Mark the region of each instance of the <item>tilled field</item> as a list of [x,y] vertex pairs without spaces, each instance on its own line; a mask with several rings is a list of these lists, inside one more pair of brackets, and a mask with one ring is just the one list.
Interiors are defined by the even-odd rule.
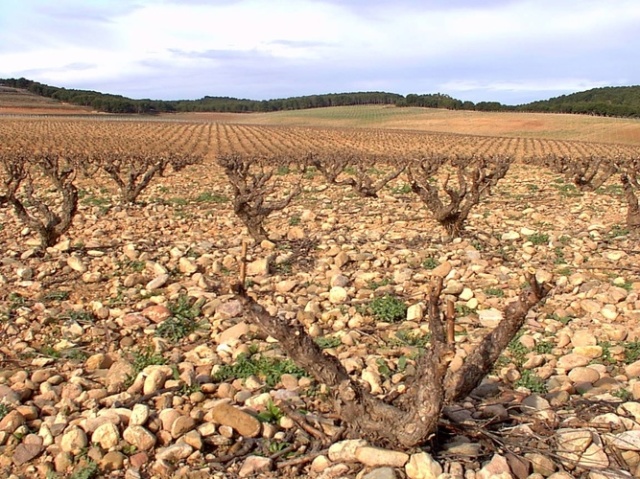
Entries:
[[[517,163],[473,213],[461,238],[443,242],[443,231],[400,177],[376,199],[360,199],[347,187],[327,186],[319,176],[305,178],[303,193],[286,210],[272,215],[266,225],[271,241],[253,244],[231,210],[231,191],[221,171],[209,162],[154,181],[135,206],[121,207],[107,182],[83,180],[80,212],[65,239],[43,253],[36,249],[37,241],[6,206],[0,208],[0,305],[2,346],[0,350],[0,469],[4,477],[184,477],[453,478],[640,477],[640,327],[640,277],[638,240],[624,226],[624,205],[615,187],[598,193],[579,193],[554,174]],[[414,372],[415,360],[429,344],[425,305],[432,277],[444,278],[446,296],[456,301],[456,359],[461,362],[479,336],[500,322],[504,308],[526,285],[524,272],[534,270],[538,279],[554,285],[548,299],[529,313],[525,326],[503,354],[493,373],[465,400],[447,407],[438,433],[420,449],[408,450],[351,437],[330,407],[328,390],[287,359],[277,344],[248,322],[229,286],[238,279],[243,241],[249,242],[247,289],[272,314],[300,320],[326,353],[335,356],[377,396],[401,393],[403,384]],[[300,181],[296,174],[283,172],[282,181]]]

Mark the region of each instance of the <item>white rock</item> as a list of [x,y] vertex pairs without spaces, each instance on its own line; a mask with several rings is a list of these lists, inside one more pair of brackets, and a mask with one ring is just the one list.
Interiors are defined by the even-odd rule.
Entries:
[[431,455],[425,452],[412,454],[408,462],[405,466],[405,471],[409,479],[436,479],[443,471],[441,465],[435,461]]

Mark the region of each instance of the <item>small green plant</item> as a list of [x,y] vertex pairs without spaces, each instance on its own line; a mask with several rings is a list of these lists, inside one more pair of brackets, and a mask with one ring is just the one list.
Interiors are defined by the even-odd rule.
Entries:
[[273,272],[277,274],[284,275],[291,274],[293,269],[293,261],[294,260],[290,259],[275,264],[272,266]]
[[523,370],[521,373],[521,377],[514,383],[515,387],[523,387],[529,390],[534,393],[543,394],[547,393],[547,388],[544,380],[537,376],[533,371],[529,370]]
[[229,379],[245,379],[251,376],[255,376],[265,381],[266,385],[272,388],[276,386],[283,374],[291,374],[299,378],[305,375],[305,371],[298,367],[290,360],[262,356],[254,357],[257,355],[249,356],[241,353],[236,359],[234,363],[220,367],[213,378],[217,381],[225,381]]
[[383,358],[379,358],[376,360],[376,364],[378,371],[378,372],[381,376],[385,378],[389,378],[392,374],[392,371],[385,360]]
[[555,257],[554,264],[566,264],[566,260],[564,252],[562,248],[560,247],[555,247],[554,250]]
[[391,284],[391,280],[388,278],[384,278],[380,281],[374,281],[372,280],[367,282],[367,285],[368,289],[375,290],[381,287],[387,286],[387,285]]
[[624,289],[629,292],[631,292],[633,289],[633,282],[627,280],[623,283],[618,285],[620,287]]
[[628,390],[624,388],[619,388],[612,392],[612,395],[620,399],[624,402],[632,401],[634,398],[633,399],[633,394]]
[[356,171],[354,167],[350,166],[346,166],[343,171],[345,174],[353,176],[356,175]]
[[314,339],[315,343],[322,349],[326,349],[335,348],[342,344],[340,337],[324,336],[320,337]]
[[4,403],[0,403],[0,420],[4,418],[11,410],[11,409],[8,405]]
[[169,303],[168,307],[173,315],[159,324],[156,330],[156,335],[160,337],[174,341],[182,339],[195,331],[199,325],[196,320],[201,313],[202,299],[193,303],[187,295],[181,294],[176,301]]
[[398,195],[408,194],[412,192],[411,184],[407,183],[402,184],[404,185],[393,187],[392,189],[392,193]]
[[525,355],[529,352],[528,348],[523,345],[520,341],[520,339],[523,335],[523,331],[519,331],[516,335],[510,342],[507,347],[507,351],[508,351],[511,358],[519,369],[525,361]]
[[137,453],[137,447],[134,445],[124,442],[121,449],[122,453],[128,456],[131,456]]
[[390,322],[402,321],[406,318],[407,306],[405,302],[394,296],[387,294],[383,296],[376,298],[369,303],[369,309],[374,318],[379,321]]
[[548,234],[540,233],[534,233],[528,237],[528,239],[532,244],[537,245],[541,245],[548,244],[549,240],[549,236]]
[[294,215],[290,217],[288,222],[290,226],[295,226],[300,224],[301,220],[301,216],[299,215]]
[[124,260],[118,260],[115,264],[117,272],[116,275],[124,275],[129,273],[134,272],[140,273],[144,271],[146,267],[146,262],[141,260],[131,260],[128,259]]
[[640,359],[640,341],[633,341],[631,342],[627,342],[623,343],[625,350],[625,361],[627,364],[632,363]]
[[545,341],[540,341],[535,345],[534,350],[536,353],[541,354],[550,354],[552,351],[554,346],[552,342],[544,340]]
[[467,306],[463,304],[456,304],[455,307],[456,312],[457,316],[461,317],[468,316],[476,313],[475,312],[475,311]]
[[503,289],[491,287],[489,288],[484,289],[484,293],[488,296],[498,297],[500,298],[504,297],[505,293]]
[[550,317],[548,318],[558,321],[564,325],[567,325],[573,318],[574,317],[568,316],[559,316],[558,314],[554,313],[548,316]]
[[613,196],[619,196],[623,194],[623,190],[622,185],[616,184],[610,184],[612,185],[608,185],[600,187],[594,191],[598,194],[605,194]]
[[280,176],[284,176],[290,174],[291,170],[289,166],[287,165],[281,165],[277,168],[276,173],[276,175]]
[[535,192],[539,191],[539,187],[535,184],[532,184],[530,183],[526,185],[526,188],[531,192]]
[[614,224],[609,232],[609,236],[610,238],[614,238],[628,235],[631,231],[626,227],[618,224]]
[[582,193],[577,189],[575,185],[571,184],[563,184],[559,186],[557,186],[557,189],[559,193],[562,197],[575,197],[582,196]]
[[44,356],[57,359],[62,357],[62,355],[61,351],[55,349],[53,346],[49,345],[45,345],[40,348],[39,352]]
[[62,301],[67,300],[70,296],[70,291],[57,290],[53,290],[43,295],[42,300],[45,301]]
[[421,348],[425,348],[429,343],[431,335],[429,333],[421,334],[420,331],[414,331],[406,329],[399,329],[395,334],[395,336],[392,340],[392,342],[403,346],[412,346]]
[[69,479],[91,479],[96,478],[99,472],[99,468],[97,463],[91,460],[86,460],[86,458],[74,473],[69,476]]
[[424,260],[423,259],[422,266],[423,268],[429,270],[435,269],[439,264],[439,263],[436,259],[432,257],[429,257]]
[[195,201],[199,203],[210,203],[219,204],[226,203],[230,200],[227,196],[215,193],[207,192],[203,192],[196,197]]
[[313,166],[308,166],[304,174],[304,178],[310,180],[314,178],[317,176],[317,169]]
[[618,362],[612,357],[611,350],[612,344],[608,341],[603,341],[599,343],[602,349],[602,354],[599,359],[599,363],[607,365],[614,365]]
[[284,412],[271,400],[269,400],[266,405],[266,409],[258,414],[257,417],[261,422],[277,424],[284,415]]

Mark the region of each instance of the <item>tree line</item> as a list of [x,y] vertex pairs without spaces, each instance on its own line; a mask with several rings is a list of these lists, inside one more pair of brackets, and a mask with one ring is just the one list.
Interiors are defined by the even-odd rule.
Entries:
[[32,93],[76,105],[88,107],[101,112],[124,114],[146,114],[188,112],[232,112],[236,113],[267,112],[337,106],[364,105],[368,104],[393,105],[400,107],[421,107],[479,111],[511,111],[585,114],[601,116],[628,117],[640,118],[640,86],[597,88],[585,91],[515,106],[493,101],[483,101],[479,102],[463,101],[442,93],[430,94],[409,94],[405,96],[399,94],[384,92],[360,92],[323,94],[265,100],[240,99],[231,97],[208,96],[195,100],[171,100],[132,99],[119,95],[107,94],[89,90],[70,89],[48,85],[23,78],[0,79],[0,85],[24,89]]

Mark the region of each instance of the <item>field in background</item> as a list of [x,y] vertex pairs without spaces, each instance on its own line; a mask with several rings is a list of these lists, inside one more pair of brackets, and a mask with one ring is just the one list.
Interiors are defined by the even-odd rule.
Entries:
[[[609,118],[583,115],[526,113],[455,111],[414,107],[402,108],[386,105],[362,105],[273,112],[267,113],[192,113],[164,114],[159,117],[128,115],[127,119],[146,119],[179,120],[245,124],[246,125],[315,127],[330,128],[361,128],[414,131],[517,138],[533,138],[640,145],[640,120],[634,119]],[[115,117],[119,116],[93,112],[89,109],[63,103],[22,90],[0,86],[0,116],[17,114],[84,115],[94,114],[101,117]]]
[[199,113],[172,115],[179,118],[207,120],[259,125],[338,127],[411,130],[472,135],[532,138],[631,144],[640,146],[640,120],[611,118],[580,115],[558,114],[458,111],[412,107],[402,108],[391,106],[363,105],[261,113],[243,114]]

